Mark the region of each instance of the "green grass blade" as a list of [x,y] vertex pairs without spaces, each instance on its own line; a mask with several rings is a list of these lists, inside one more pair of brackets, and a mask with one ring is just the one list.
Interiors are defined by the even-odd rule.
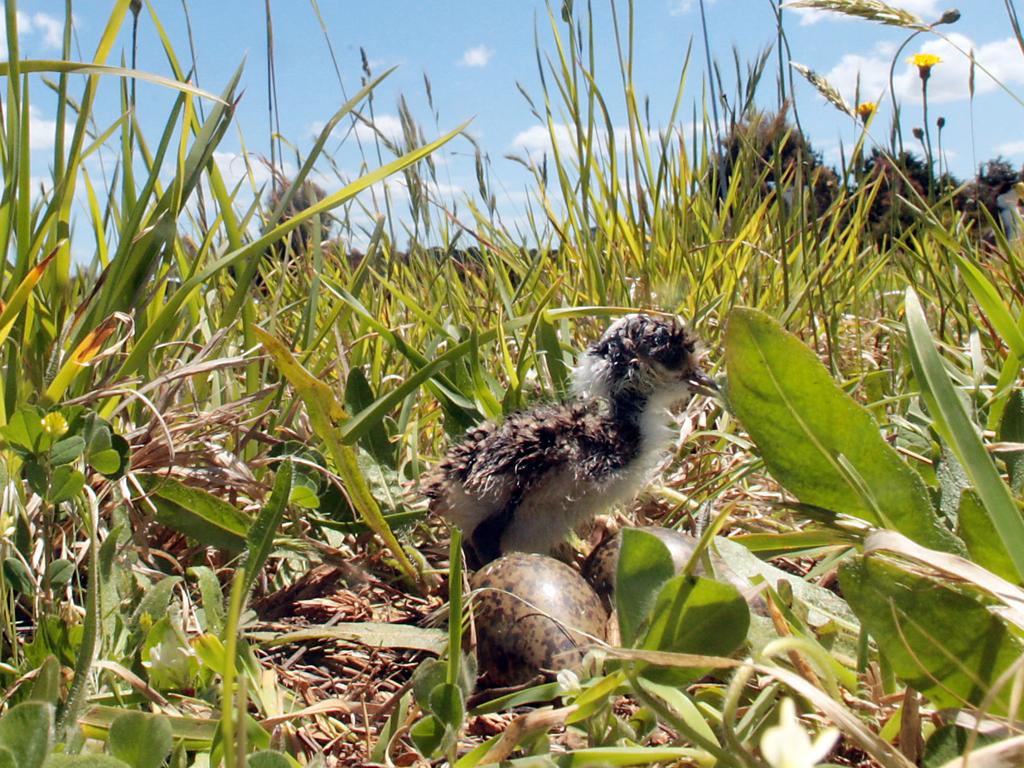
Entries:
[[994,286],[977,266],[955,252],[954,257],[961,271],[963,278],[976,301],[1004,342],[1018,358],[1024,358],[1024,331],[1021,327],[1021,321],[1014,319],[1007,303],[1003,300]]
[[261,256],[269,246],[281,240],[312,217],[327,212],[386,177],[422,159],[463,131],[468,121],[433,142],[403,156],[371,172],[278,225],[266,234],[253,242],[226,254],[187,279],[169,299],[156,318],[138,340],[135,346],[121,367],[120,375],[129,375],[137,370],[148,358],[156,344],[160,342],[172,326],[182,305],[188,297],[221,270],[233,264]]
[[[33,59],[19,61],[19,68],[22,73],[47,73],[101,75],[138,79],[185,93],[215,101],[224,103],[221,97],[187,83],[147,72],[123,67],[84,62]],[[11,67],[8,62],[0,62],[0,77],[9,76]]]
[[913,288],[908,288],[906,294],[906,326],[908,337],[908,349],[915,374],[933,420],[933,426],[951,448],[963,467],[1012,560],[1019,576],[1024,580],[1024,521],[1009,489],[1000,476],[980,437],[976,427],[968,415],[945,369],[934,342],[919,299]]
[[347,415],[328,386],[305,370],[282,343],[258,327],[253,330],[283,375],[293,387],[305,405],[311,425],[318,438],[325,443],[343,482],[353,508],[392,551],[401,570],[416,583],[422,583],[422,578],[408,557],[384,518],[359,466],[355,450],[341,442],[337,435],[337,426]]
[[292,488],[293,466],[292,461],[285,461],[279,466],[270,498],[258,514],[247,534],[247,544],[248,558],[245,564],[246,580],[244,587],[246,595],[251,590],[273,548],[276,531],[286,509]]
[[140,480],[156,509],[156,518],[160,523],[189,536],[206,546],[214,546],[233,553],[244,551],[247,541],[246,537],[253,522],[251,518],[232,504],[200,489],[184,485],[176,480],[159,475],[140,475]]

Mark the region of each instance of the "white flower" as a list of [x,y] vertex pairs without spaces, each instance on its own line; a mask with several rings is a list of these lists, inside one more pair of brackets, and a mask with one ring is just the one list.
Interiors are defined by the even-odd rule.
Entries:
[[792,700],[787,698],[781,701],[780,706],[779,724],[765,730],[762,736],[760,745],[763,758],[774,768],[812,768],[829,753],[839,736],[838,730],[834,728],[824,728],[812,742],[810,737],[796,717],[795,706]]
[[149,669],[151,678],[163,683],[169,683],[178,687],[186,687],[190,684],[197,665],[197,657],[194,650],[180,639],[174,631],[168,627],[158,644],[149,649],[149,663],[143,662]]
[[558,674],[556,680],[559,687],[560,695],[577,694],[583,690],[578,675],[573,671],[569,669],[563,669]]

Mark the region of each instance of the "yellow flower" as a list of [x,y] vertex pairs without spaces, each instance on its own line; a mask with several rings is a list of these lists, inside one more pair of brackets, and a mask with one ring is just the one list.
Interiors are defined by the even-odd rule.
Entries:
[[908,59],[908,63],[912,64],[918,68],[921,79],[927,79],[933,66],[942,62],[941,57],[935,54],[922,53],[918,53]]
[[68,430],[69,426],[64,416],[57,412],[52,412],[45,415],[41,420],[42,429],[47,434],[54,438],[58,438],[64,435]]
[[870,118],[875,114],[878,106],[876,102],[866,101],[868,102],[863,102],[857,105],[856,112],[863,122],[867,123]]

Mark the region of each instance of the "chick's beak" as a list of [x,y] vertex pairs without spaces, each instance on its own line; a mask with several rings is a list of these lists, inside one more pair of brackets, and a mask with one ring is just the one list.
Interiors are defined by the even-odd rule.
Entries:
[[719,388],[716,382],[708,375],[702,371],[696,370],[687,375],[685,379],[692,391],[711,397],[717,396],[719,392]]

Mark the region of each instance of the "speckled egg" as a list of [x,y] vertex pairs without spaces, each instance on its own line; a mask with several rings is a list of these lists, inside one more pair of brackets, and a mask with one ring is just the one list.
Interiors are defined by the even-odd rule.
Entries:
[[[613,604],[613,595],[618,559],[622,537],[621,532],[606,539],[595,548],[584,564],[582,570],[583,577],[594,589],[608,610]],[[642,530],[659,538],[667,547],[677,571],[681,569],[687,564],[696,548],[697,538],[663,527],[644,527]],[[703,564],[698,562],[696,569],[697,574],[704,574]]]
[[590,637],[605,638],[607,615],[596,593],[578,573],[566,564],[547,556],[535,554],[512,553],[490,563],[473,575],[469,583],[475,592],[474,609],[479,667],[487,683],[494,686],[518,685],[578,664],[583,656],[582,648],[593,642]]
[[[614,587],[622,536],[620,532],[614,536],[607,538],[593,550],[581,569],[583,577],[593,588],[607,612],[614,608]],[[702,559],[697,562],[695,569],[696,574],[731,584],[743,595],[753,613],[768,617],[768,607],[758,589],[752,585],[715,552],[710,552],[710,559],[714,572],[708,575]],[[695,551],[698,539],[692,536],[672,529],[652,526],[641,529],[657,537],[667,546],[677,571],[681,570],[689,561]]]

